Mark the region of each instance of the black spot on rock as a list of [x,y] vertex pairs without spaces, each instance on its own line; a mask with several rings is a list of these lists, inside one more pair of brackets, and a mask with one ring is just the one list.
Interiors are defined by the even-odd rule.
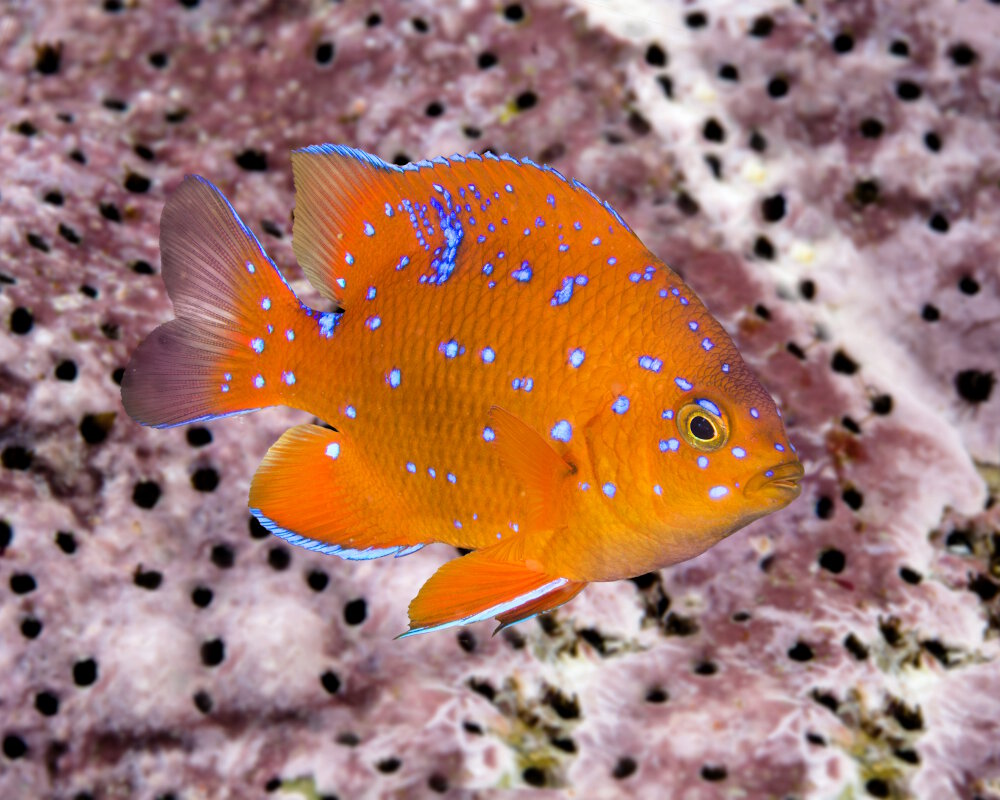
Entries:
[[151,185],[150,179],[142,174],[134,172],[129,172],[125,178],[124,185],[127,190],[134,193],[144,193],[148,191]]
[[207,714],[211,712],[214,704],[210,695],[205,690],[198,690],[193,697],[193,701],[196,708],[203,714]]
[[365,621],[367,614],[367,605],[364,598],[358,598],[348,602],[344,608],[344,620],[349,625],[359,625]]
[[114,421],[115,416],[113,412],[101,414],[86,414],[81,421],[79,428],[80,434],[86,443],[92,445],[100,444],[106,440]]
[[479,54],[477,61],[478,68],[485,70],[495,66],[498,62],[497,56],[491,52],[487,51]]
[[859,661],[867,659],[869,654],[869,649],[858,639],[854,633],[849,633],[845,638],[843,642],[844,647],[848,650],[855,659]]
[[5,757],[11,760],[17,760],[25,756],[28,752],[28,747],[23,738],[15,734],[6,734],[3,739],[2,748]]
[[846,557],[841,550],[834,548],[829,548],[820,553],[819,562],[820,567],[832,573],[837,574],[843,571],[846,565]]
[[731,64],[722,64],[718,71],[718,76],[720,79],[734,82],[738,82],[740,77],[738,68]]
[[235,559],[235,555],[233,549],[228,544],[220,543],[213,546],[210,553],[211,560],[215,566],[221,569],[229,569],[234,565]]
[[314,53],[314,57],[317,63],[321,65],[328,65],[332,60],[335,53],[335,45],[331,42],[322,42],[317,45]]
[[750,28],[749,33],[752,37],[763,38],[769,37],[774,28],[774,21],[772,17],[766,15],[762,15],[755,18]]
[[860,124],[859,129],[863,137],[872,139],[876,139],[880,137],[884,131],[884,126],[882,122],[874,118],[865,118]]
[[92,658],[88,658],[77,661],[74,665],[72,670],[74,682],[77,686],[82,687],[89,686],[96,682],[98,675],[98,663]]
[[291,559],[291,555],[287,547],[281,545],[277,545],[269,549],[268,556],[268,563],[271,568],[277,571],[283,571],[289,567]]
[[912,102],[918,100],[922,94],[922,88],[916,83],[909,80],[902,80],[897,83],[896,88],[897,97],[904,102]]
[[7,469],[19,471],[25,471],[29,469],[33,461],[33,453],[25,447],[18,445],[9,445],[0,452],[0,462]]
[[140,566],[135,571],[133,580],[136,586],[148,590],[155,590],[159,588],[162,583],[163,576],[161,572],[154,570],[145,570]]
[[211,604],[214,594],[211,589],[203,586],[198,586],[191,592],[191,599],[193,604],[200,608],[204,608]]
[[612,774],[615,779],[623,780],[629,777],[635,773],[637,769],[637,763],[632,757],[624,756],[619,759],[612,770]]
[[843,491],[842,496],[843,501],[853,510],[857,511],[863,506],[863,496],[856,488],[848,487]]
[[857,372],[858,368],[858,364],[842,350],[837,349],[831,362],[831,366],[834,371],[844,374],[851,375]]
[[9,580],[9,585],[12,592],[16,595],[24,595],[33,592],[37,587],[37,583],[32,575],[28,573],[14,573]]
[[704,124],[702,132],[705,139],[709,141],[720,143],[725,140],[725,131],[722,125],[714,117],[708,119]]
[[984,403],[990,399],[995,382],[995,377],[993,373],[969,368],[958,373],[955,378],[955,384],[956,390],[961,397],[968,402],[976,404]]
[[958,43],[949,49],[949,55],[955,65],[961,67],[971,66],[977,59],[977,54],[967,43]]
[[243,169],[249,171],[266,171],[268,167],[266,154],[262,151],[254,149],[245,149],[234,157],[236,164]]
[[765,198],[761,203],[761,212],[764,219],[769,222],[776,222],[780,220],[785,216],[786,208],[786,204],[784,196],[779,193]]
[[62,43],[51,44],[45,43],[36,47],[36,52],[35,69],[40,73],[44,75],[52,75],[58,73],[61,65]]
[[22,620],[20,628],[23,637],[30,639],[36,639],[41,632],[43,628],[41,621],[34,617],[29,616]]
[[34,318],[31,312],[27,309],[23,307],[17,307],[12,312],[9,319],[9,325],[11,332],[17,335],[26,335],[32,330],[34,323]]
[[212,442],[212,434],[207,428],[201,427],[189,427],[186,433],[186,439],[189,445],[196,448],[206,446]]
[[[71,532],[65,531],[58,531],[55,537],[55,542],[62,552],[68,555],[72,555],[77,550],[77,543],[75,535]],[[3,549],[3,542],[2,535],[0,535],[0,553]]]
[[219,638],[216,638],[202,643],[200,650],[201,661],[205,666],[212,667],[218,666],[225,658],[225,646],[223,640]]
[[645,56],[645,59],[648,64],[655,67],[664,67],[667,63],[667,57],[665,52],[661,46],[657,43],[653,43],[648,46]]
[[341,685],[341,681],[337,673],[331,670],[326,670],[320,677],[321,684],[328,694],[336,694]]
[[317,592],[321,592],[325,590],[329,583],[329,577],[327,573],[318,569],[314,569],[309,571],[306,577],[306,581],[311,590]]
[[801,662],[812,660],[814,654],[812,648],[806,643],[799,641],[793,647],[788,650],[788,657],[793,660]]
[[200,492],[211,492],[215,490],[219,484],[220,478],[219,474],[216,469],[209,467],[203,467],[196,470],[191,477],[191,483],[194,489]]
[[779,99],[784,97],[788,94],[789,88],[789,84],[785,78],[779,76],[773,78],[768,82],[767,89],[769,96],[775,99]]
[[891,395],[887,394],[880,394],[875,396],[871,400],[871,407],[873,412],[879,415],[886,415],[890,414],[893,408],[893,399]]
[[697,11],[686,14],[685,23],[690,29],[698,29],[706,27],[708,23],[708,18],[703,12]]
[[73,381],[77,376],[77,368],[75,363],[71,360],[64,360],[59,363],[55,370],[55,375],[57,379],[64,381]]
[[706,765],[701,768],[701,775],[702,779],[712,782],[718,782],[726,780],[727,776],[727,770],[725,766],[719,765]]
[[773,260],[775,256],[775,250],[773,245],[767,237],[761,235],[756,238],[753,247],[753,252],[758,257],[767,260]]
[[134,503],[141,508],[150,509],[155,506],[161,495],[161,490],[158,484],[153,481],[140,481],[134,485],[132,498]]

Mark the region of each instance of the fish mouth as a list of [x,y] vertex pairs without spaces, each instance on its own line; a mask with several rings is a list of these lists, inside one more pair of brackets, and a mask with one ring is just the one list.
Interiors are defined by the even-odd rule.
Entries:
[[805,473],[800,461],[796,460],[777,465],[755,475],[745,486],[744,493],[748,496],[764,496],[786,504],[798,497],[801,492],[800,480]]

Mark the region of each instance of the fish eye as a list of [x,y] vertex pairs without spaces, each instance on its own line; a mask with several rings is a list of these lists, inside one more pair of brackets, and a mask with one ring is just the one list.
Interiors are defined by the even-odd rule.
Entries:
[[678,428],[680,434],[686,443],[698,450],[707,452],[714,451],[722,447],[727,441],[729,432],[725,417],[720,410],[718,416],[713,411],[718,408],[712,403],[706,404],[714,410],[707,411],[705,405],[697,403],[690,403],[681,408],[677,416]]

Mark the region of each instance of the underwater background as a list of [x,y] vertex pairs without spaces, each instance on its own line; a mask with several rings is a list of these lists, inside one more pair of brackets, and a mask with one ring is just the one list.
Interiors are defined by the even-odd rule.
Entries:
[[[978,0],[804,2],[431,2],[152,0],[6,0],[0,22],[0,798],[488,798],[506,794],[592,798],[1000,798],[1000,312],[1000,3]],[[698,292],[777,400],[806,469],[802,498],[687,563],[629,581],[592,585],[570,605],[491,637],[492,622],[401,641],[409,598],[454,551],[440,544],[408,559],[350,563],[287,546],[252,522],[245,507],[250,477],[272,441],[307,415],[283,409],[165,432],[138,427],[122,411],[118,385],[131,350],[172,311],[158,270],[158,218],[166,196],[190,172],[220,186],[307,303],[321,303],[294,263],[290,242],[293,200],[289,150],[326,141],[352,145],[398,163],[471,150],[526,156],[585,182]]]

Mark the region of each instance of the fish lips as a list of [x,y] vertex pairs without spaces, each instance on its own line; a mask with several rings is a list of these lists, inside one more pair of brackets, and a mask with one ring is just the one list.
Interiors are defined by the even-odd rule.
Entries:
[[801,492],[800,480],[804,474],[804,469],[798,460],[781,463],[757,474],[744,486],[744,494],[748,497],[763,497],[784,505],[798,497]]

